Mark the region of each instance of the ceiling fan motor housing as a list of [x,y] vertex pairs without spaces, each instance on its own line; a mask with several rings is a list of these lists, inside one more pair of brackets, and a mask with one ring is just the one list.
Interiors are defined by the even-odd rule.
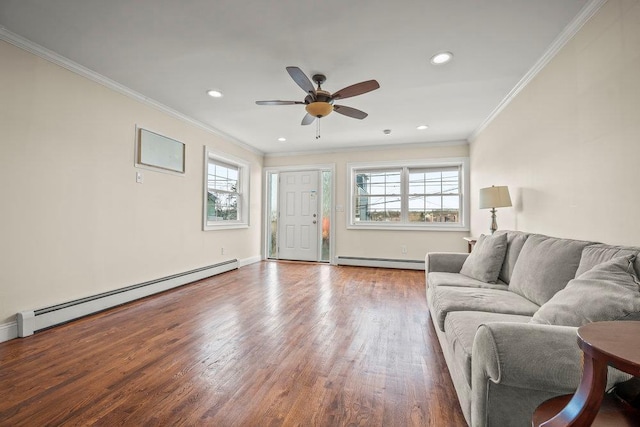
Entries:
[[315,74],[312,76],[312,80],[319,86],[323,84],[326,80],[326,76],[322,74]]

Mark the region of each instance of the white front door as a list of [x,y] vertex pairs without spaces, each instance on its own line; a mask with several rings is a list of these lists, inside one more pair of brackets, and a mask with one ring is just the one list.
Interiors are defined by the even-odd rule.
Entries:
[[319,171],[297,171],[293,172],[281,172],[279,180],[279,204],[278,259],[318,261],[318,236],[319,232],[318,203],[319,199],[318,184]]

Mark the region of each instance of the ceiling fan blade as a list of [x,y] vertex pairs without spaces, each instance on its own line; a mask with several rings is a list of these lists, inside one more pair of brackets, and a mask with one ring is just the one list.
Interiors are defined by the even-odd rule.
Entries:
[[368,116],[368,114],[360,110],[351,107],[339,105],[333,105],[333,111],[349,117],[362,120]]
[[304,117],[301,123],[301,125],[308,125],[312,123],[316,118],[316,117],[311,115],[307,113]]
[[306,104],[303,102],[295,101],[291,101],[271,100],[267,100],[265,101],[256,101],[257,106],[258,105],[287,105],[302,104]]
[[332,99],[343,99],[363,94],[377,89],[380,87],[379,83],[375,80],[369,80],[352,85],[344,88],[338,91],[332,95]]
[[285,68],[289,74],[296,83],[307,93],[315,97],[315,90],[311,81],[299,67],[290,66]]

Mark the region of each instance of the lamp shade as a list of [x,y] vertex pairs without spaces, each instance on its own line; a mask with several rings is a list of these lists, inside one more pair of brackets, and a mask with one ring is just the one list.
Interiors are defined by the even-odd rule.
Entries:
[[509,192],[507,186],[494,186],[480,189],[479,200],[479,208],[484,209],[504,207],[511,207],[512,205]]

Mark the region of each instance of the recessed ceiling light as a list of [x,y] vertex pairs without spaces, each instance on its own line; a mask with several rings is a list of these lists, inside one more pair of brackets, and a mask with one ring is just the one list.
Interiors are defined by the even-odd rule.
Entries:
[[216,98],[220,98],[224,95],[219,91],[215,90],[208,90],[207,93],[210,96]]
[[431,57],[430,62],[435,65],[438,65],[443,64],[448,62],[453,58],[453,54],[450,52],[440,52]]
[[285,142],[286,140],[286,138],[284,137],[279,137],[277,140],[280,142]]
[[423,130],[428,129],[428,126],[426,125],[420,125],[419,127],[418,125],[416,129],[419,130]]

